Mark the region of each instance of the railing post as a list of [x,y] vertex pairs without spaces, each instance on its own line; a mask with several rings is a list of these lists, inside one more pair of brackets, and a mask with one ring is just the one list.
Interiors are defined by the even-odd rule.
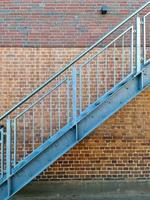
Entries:
[[15,167],[17,160],[17,122],[16,117],[13,122],[14,132],[14,167]]
[[136,62],[137,72],[138,74],[141,70],[141,21],[139,16],[137,16],[136,19]]
[[8,183],[8,197],[10,196],[11,192],[11,182],[10,178],[11,172],[11,120],[9,119],[7,119],[7,127],[6,131],[7,129],[6,133],[7,131],[6,140],[6,174],[8,181],[7,179]]
[[76,122],[77,122],[77,71],[75,67],[76,66],[73,66],[72,73],[72,104],[73,108],[72,106],[73,112],[73,122],[75,125],[74,129],[75,128],[76,141],[78,141],[79,138],[77,137],[79,137],[78,132],[78,126]]
[[142,19],[143,31],[143,64],[147,63],[146,62],[146,28],[145,15]]
[[77,114],[77,96],[76,92],[77,94],[76,89],[77,86],[76,81],[76,70],[75,66],[73,66],[72,73],[72,98],[73,96],[72,100],[72,104],[73,108],[72,106],[73,114],[73,122],[76,122]]
[[4,128],[2,127],[0,127],[0,138],[1,150],[0,148],[1,152],[1,159],[0,157],[1,161],[1,165],[0,166],[1,166],[0,177],[2,178],[4,174]]

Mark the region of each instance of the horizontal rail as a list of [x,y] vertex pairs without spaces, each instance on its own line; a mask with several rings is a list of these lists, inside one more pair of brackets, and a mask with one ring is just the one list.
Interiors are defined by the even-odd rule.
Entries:
[[87,61],[85,62],[81,65],[80,66],[81,68],[89,63],[99,55],[102,53],[109,47],[119,39],[123,36],[129,31],[131,31],[129,30],[133,31],[133,26],[130,26],[129,28],[122,33],[107,45],[101,50],[99,51]]
[[148,17],[146,16],[150,15],[150,12],[149,12],[143,17]]
[[15,121],[16,120],[19,118],[29,110],[32,108],[41,101],[47,96],[57,89],[59,87],[65,82],[67,81],[67,78],[66,78],[60,82],[53,87],[52,89],[45,93],[45,94],[32,104],[26,109],[18,115],[15,117]]
[[118,25],[104,36],[96,42],[90,47],[85,50],[78,56],[74,59],[68,64],[66,65],[54,75],[41,85],[33,91],[17,104],[3,115],[0,117],[0,121],[6,117],[19,107],[34,95],[44,88],[47,85],[56,78],[69,68],[76,62],[84,56],[90,51],[100,44],[101,42],[113,33],[119,28],[127,22],[133,17],[136,15],[146,7],[150,4],[150,1],[149,1],[137,10],[127,18]]

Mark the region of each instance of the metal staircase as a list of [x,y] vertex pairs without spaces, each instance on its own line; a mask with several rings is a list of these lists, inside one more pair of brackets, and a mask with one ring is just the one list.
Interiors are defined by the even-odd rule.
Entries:
[[150,18],[150,1],[108,33],[89,48],[82,53],[49,79],[2,116],[0,118],[1,127],[0,128],[0,199],[8,199],[30,182],[39,174],[88,135],[93,130],[100,125],[142,91],[150,85],[150,64],[149,59],[150,55],[148,47],[150,27],[148,21]]

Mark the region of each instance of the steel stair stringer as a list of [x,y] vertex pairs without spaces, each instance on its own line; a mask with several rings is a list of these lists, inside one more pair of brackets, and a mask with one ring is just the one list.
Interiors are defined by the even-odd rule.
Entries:
[[11,197],[18,191],[26,185],[44,170],[51,165],[58,159],[78,143],[88,135],[96,128],[99,126],[116,112],[129,102],[146,88],[150,85],[150,63],[145,66],[141,72],[127,79],[114,88],[114,90],[109,93],[102,99],[98,100],[87,109],[80,118],[78,118],[75,124],[71,124],[67,126],[62,129],[53,137],[49,139],[15,167],[12,173],[11,177],[7,177],[0,185],[0,199],[7,199]]

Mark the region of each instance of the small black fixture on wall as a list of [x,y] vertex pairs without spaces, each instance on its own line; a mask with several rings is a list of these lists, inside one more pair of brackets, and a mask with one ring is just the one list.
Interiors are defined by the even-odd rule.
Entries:
[[100,11],[102,15],[104,15],[108,13],[108,6],[104,5],[102,7],[101,5]]

